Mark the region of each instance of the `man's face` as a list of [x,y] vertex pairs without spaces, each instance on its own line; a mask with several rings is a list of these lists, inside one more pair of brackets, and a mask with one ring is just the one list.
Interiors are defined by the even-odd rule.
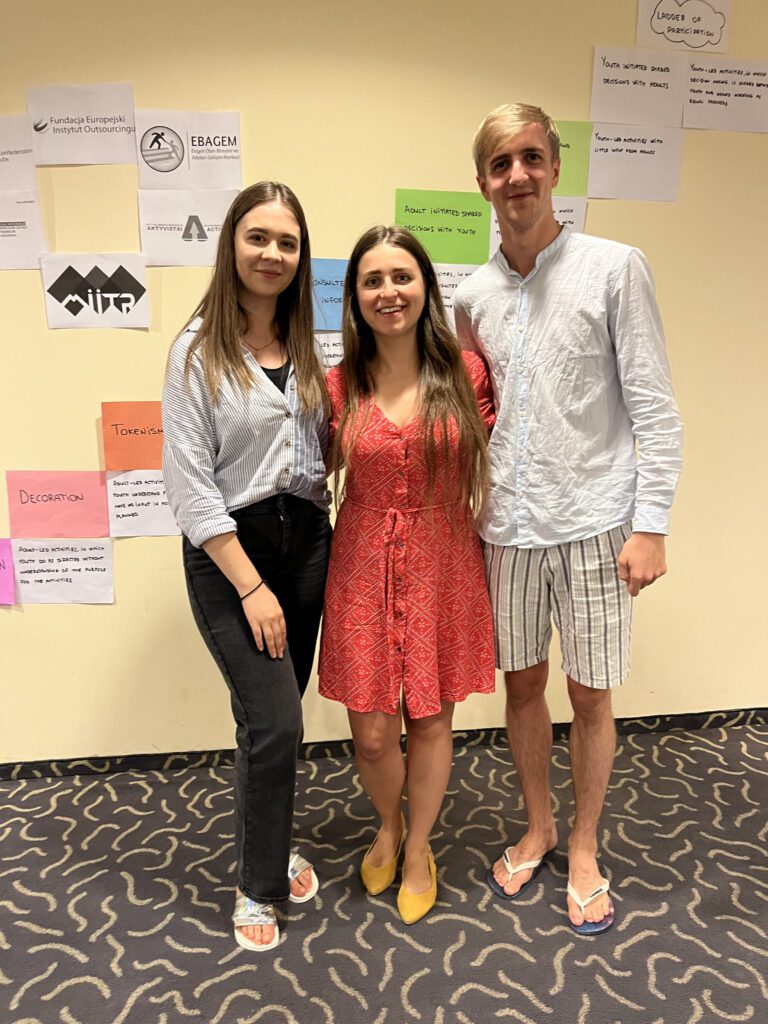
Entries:
[[486,160],[485,175],[477,177],[478,184],[485,199],[492,203],[500,224],[515,232],[528,232],[544,219],[552,216],[552,191],[559,179],[560,160],[553,161],[549,142],[542,124],[532,123],[503,142]]

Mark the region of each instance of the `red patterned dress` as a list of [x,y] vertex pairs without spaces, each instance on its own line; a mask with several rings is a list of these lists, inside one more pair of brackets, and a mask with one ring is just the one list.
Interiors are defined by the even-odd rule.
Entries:
[[[451,478],[456,481],[457,431],[449,431],[448,446],[437,443],[437,468],[432,509],[426,509],[427,469],[417,420],[400,429],[375,407],[361,436],[357,439],[346,475],[346,492],[335,526],[326,591],[319,664],[319,693],[357,712],[381,711],[396,714],[402,693],[410,717],[419,718],[439,713],[442,701],[459,702],[474,692],[493,693],[495,682],[493,625],[480,542],[469,511],[461,502],[444,500],[453,490],[443,477],[446,455],[450,460]],[[483,361],[472,353],[463,353],[484,421],[490,429],[495,419],[490,382]],[[331,438],[346,404],[346,389],[340,367],[329,372],[327,382],[332,405]]]

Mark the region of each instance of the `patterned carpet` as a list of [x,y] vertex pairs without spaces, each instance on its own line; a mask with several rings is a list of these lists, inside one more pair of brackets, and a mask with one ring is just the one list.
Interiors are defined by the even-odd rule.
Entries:
[[[0,783],[0,1023],[5,1024],[404,1024],[479,1024],[512,1021],[532,1024],[709,1024],[721,1021],[768,1022],[768,726],[758,721],[736,726],[622,736],[602,825],[603,866],[612,878],[618,924],[605,936],[584,939],[571,933],[565,918],[566,861],[561,847],[522,901],[510,904],[494,900],[483,880],[487,866],[522,825],[520,795],[508,753],[500,743],[457,747],[451,785],[433,840],[440,881],[438,906],[410,930],[397,917],[394,888],[376,899],[365,896],[357,877],[358,862],[375,832],[372,817],[349,757],[314,757],[302,764],[296,825],[298,844],[316,863],[322,887],[314,904],[291,907],[278,950],[259,956],[234,946],[228,920],[233,882],[231,769],[224,766],[178,767],[172,757],[164,769],[50,778],[18,778]],[[553,778],[558,818],[564,823],[573,806],[566,745],[555,745]]]

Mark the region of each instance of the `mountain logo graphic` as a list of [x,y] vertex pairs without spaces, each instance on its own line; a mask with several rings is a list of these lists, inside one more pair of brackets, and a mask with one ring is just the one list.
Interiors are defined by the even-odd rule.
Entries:
[[129,314],[146,290],[124,267],[120,266],[110,276],[95,265],[85,277],[70,265],[46,291],[76,318],[85,308],[97,314],[102,314],[113,308],[124,314]]

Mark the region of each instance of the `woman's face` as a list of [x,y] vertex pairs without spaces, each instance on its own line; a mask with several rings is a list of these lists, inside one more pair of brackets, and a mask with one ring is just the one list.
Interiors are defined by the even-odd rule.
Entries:
[[407,250],[387,243],[381,243],[366,252],[360,260],[357,271],[356,295],[361,315],[373,332],[376,339],[397,338],[414,334],[425,304],[425,286],[422,273],[416,260]]
[[278,201],[256,205],[239,220],[235,228],[234,239],[234,252],[241,296],[275,300],[291,283],[298,269],[301,239],[299,224],[290,209]]

